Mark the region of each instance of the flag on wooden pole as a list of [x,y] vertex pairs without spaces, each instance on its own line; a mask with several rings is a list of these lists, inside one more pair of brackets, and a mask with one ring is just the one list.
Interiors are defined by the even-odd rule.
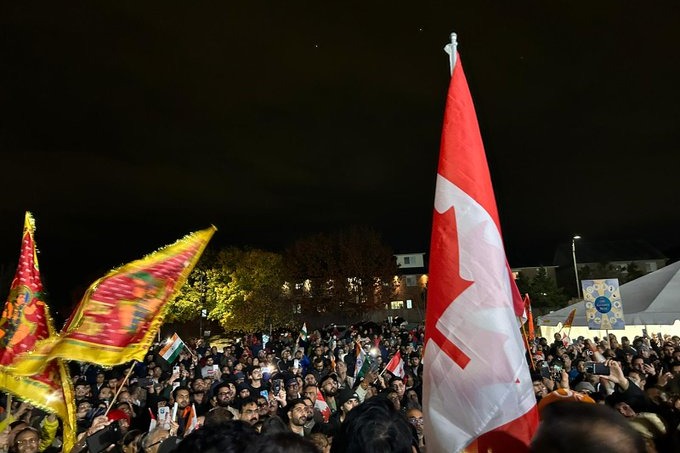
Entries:
[[522,316],[524,307],[517,291],[506,259],[492,184],[474,108],[461,63],[454,48],[455,58],[446,106],[436,187],[433,226],[431,243],[425,339],[423,404],[427,422],[425,426],[428,451],[460,451],[469,446],[480,451],[525,451],[538,423],[536,403],[517,318]]

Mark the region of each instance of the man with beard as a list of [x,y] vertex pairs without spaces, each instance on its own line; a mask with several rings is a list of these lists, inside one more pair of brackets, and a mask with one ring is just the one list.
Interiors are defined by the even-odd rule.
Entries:
[[240,415],[239,411],[234,407],[234,403],[236,394],[236,389],[233,383],[227,382],[221,382],[215,387],[214,392],[216,399],[216,403],[218,407],[222,407],[226,408],[233,414],[235,419],[239,419]]
[[288,405],[289,409],[287,413],[289,422],[288,425],[291,431],[301,436],[304,436],[304,427],[307,422],[307,418],[308,410],[303,399],[297,399],[292,401]]
[[339,390],[338,387],[337,375],[334,373],[329,373],[321,378],[319,382],[320,384],[321,392],[324,397],[326,403],[330,408],[332,413],[335,413],[338,409],[335,398],[337,395]]
[[177,413],[174,421],[178,424],[177,437],[183,437],[188,426],[190,425],[192,416],[190,403],[191,397],[189,388],[181,386],[175,389],[172,393],[173,400],[177,405]]
[[318,388],[316,384],[306,384],[303,389],[303,396],[311,401],[314,409],[314,419],[319,423],[327,423],[330,417],[331,413],[330,409],[324,400],[318,398]]
[[257,402],[256,398],[248,397],[241,401],[240,411],[239,415],[239,419],[253,426],[259,421],[259,415]]

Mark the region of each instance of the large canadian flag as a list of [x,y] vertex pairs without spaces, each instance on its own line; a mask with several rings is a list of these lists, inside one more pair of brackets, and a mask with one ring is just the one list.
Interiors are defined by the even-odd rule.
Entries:
[[430,256],[430,271],[426,319],[426,346],[424,360],[424,400],[426,439],[428,451],[439,452],[466,451],[525,451],[538,423],[536,404],[517,317],[523,314],[523,305],[507,264],[492,185],[474,108],[460,60],[455,58],[446,106],[437,179]]

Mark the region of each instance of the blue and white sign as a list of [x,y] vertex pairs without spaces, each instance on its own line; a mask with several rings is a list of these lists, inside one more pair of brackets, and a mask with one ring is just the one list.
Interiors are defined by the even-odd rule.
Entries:
[[586,319],[588,320],[588,327],[592,330],[620,330],[625,329],[624,314],[623,312],[618,279],[601,279],[599,280],[582,280],[582,285],[585,304]]

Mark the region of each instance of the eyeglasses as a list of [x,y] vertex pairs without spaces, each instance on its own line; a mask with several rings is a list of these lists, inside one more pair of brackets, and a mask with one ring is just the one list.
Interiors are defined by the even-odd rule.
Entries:
[[38,444],[39,440],[40,439],[35,438],[31,438],[29,439],[21,440],[17,440],[16,443],[18,446],[27,445],[34,445]]
[[415,424],[424,424],[424,420],[423,417],[409,417],[408,419],[410,423]]

